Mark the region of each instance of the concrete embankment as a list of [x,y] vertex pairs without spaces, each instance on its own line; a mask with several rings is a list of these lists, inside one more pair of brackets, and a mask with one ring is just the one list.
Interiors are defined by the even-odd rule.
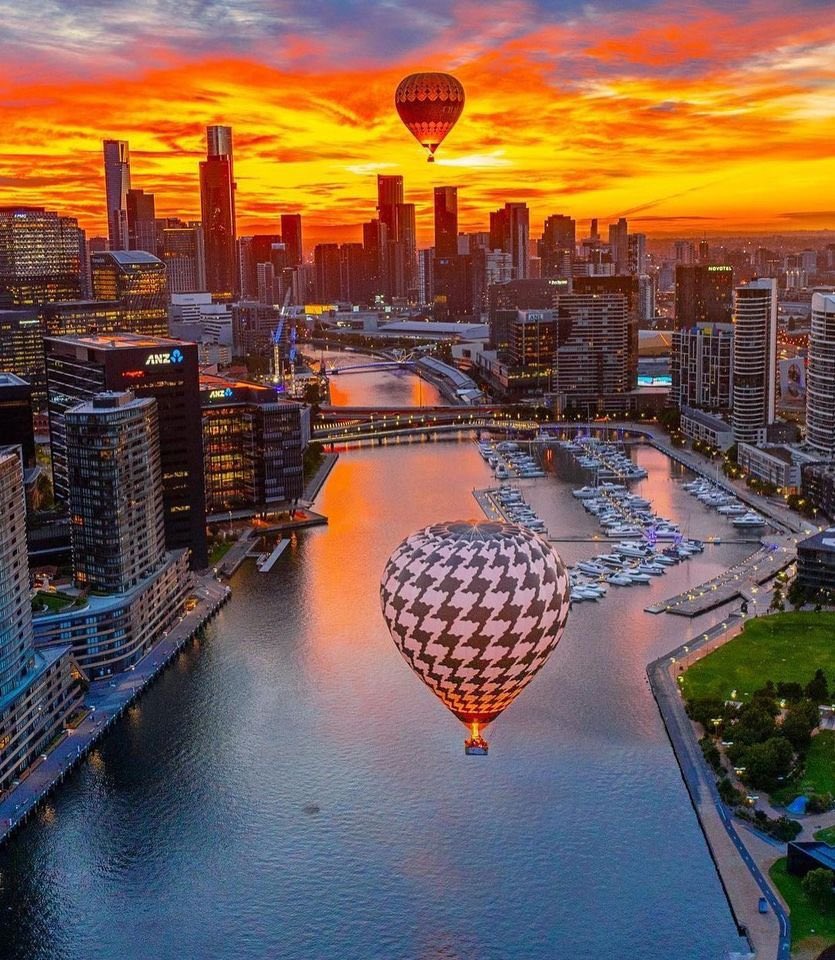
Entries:
[[115,677],[92,682],[83,702],[89,712],[82,722],[68,733],[56,747],[27,772],[23,779],[0,799],[0,846],[31,817],[41,804],[68,776],[113,725],[145,691],[182,649],[229,599],[231,590],[207,575],[198,579],[193,593],[198,603],[145,656],[133,669]]
[[[681,646],[650,664],[647,669],[650,685],[711,855],[741,935],[746,937],[756,956],[788,960],[790,953],[790,925],[786,910],[748,850],[733,822],[732,816],[719,797],[713,773],[707,767],[690,721],[686,714],[676,678],[684,666],[735,636],[741,629],[743,619],[736,611],[724,621],[702,634],[699,639]],[[768,913],[759,913],[759,898],[764,896],[769,906]]]

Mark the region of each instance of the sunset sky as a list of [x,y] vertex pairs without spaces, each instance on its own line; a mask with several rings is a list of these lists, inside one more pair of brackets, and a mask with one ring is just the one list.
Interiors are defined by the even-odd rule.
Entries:
[[[359,239],[358,224],[373,214],[376,172],[405,174],[407,199],[416,203],[423,242],[430,240],[432,184],[459,184],[462,229],[484,229],[487,211],[509,200],[525,200],[532,209],[532,234],[549,212],[608,219],[623,215],[647,234],[835,228],[835,38],[832,2],[653,3],[636,0],[584,4],[525,0],[483,2],[370,0],[0,0],[0,203],[33,203],[75,215],[92,234],[105,232],[101,138],[130,140],[133,185],[156,193],[158,214],[198,218],[197,164],[204,152],[204,124],[225,122],[234,128],[239,232],[276,231],[279,212],[302,211],[307,239]],[[454,72],[468,92],[464,115],[430,166],[392,108],[393,91],[402,75],[424,68]]]

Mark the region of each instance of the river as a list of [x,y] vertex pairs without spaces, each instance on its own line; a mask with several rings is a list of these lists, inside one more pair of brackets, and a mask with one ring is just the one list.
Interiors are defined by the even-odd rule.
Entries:
[[[715,960],[738,945],[735,927],[646,682],[645,664],[706,623],[651,616],[642,607],[713,575],[751,550],[743,545],[716,546],[644,587],[612,588],[606,600],[574,607],[563,640],[542,673],[490,731],[489,758],[463,757],[463,729],[417,681],[393,646],[379,612],[378,580],[385,560],[403,536],[432,521],[479,515],[471,490],[489,485],[490,472],[470,440],[399,443],[345,450],[316,502],[330,525],[301,533],[270,574],[261,575],[250,562],[232,579],[233,597],[201,641],[186,651],[32,822],[0,854],[0,958],[12,960],[524,960],[626,957],[644,960]],[[597,530],[569,491],[584,477],[555,452],[546,478],[526,482],[529,498],[556,537],[582,536]],[[718,519],[679,489],[676,469],[658,452],[641,448],[634,456],[651,471],[642,489],[695,536],[716,532]],[[434,402],[432,389],[405,372],[337,377],[338,403]],[[567,563],[595,552],[592,543],[556,544]]]

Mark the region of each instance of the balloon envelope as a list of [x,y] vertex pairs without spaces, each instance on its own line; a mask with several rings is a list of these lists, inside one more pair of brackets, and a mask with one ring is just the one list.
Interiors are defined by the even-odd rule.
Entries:
[[485,725],[497,717],[536,675],[559,641],[568,615],[570,592],[568,575],[561,560],[545,541],[525,528],[498,522],[457,521],[433,525],[406,538],[393,553],[383,572],[381,584],[382,609],[396,646],[415,672],[459,719],[471,725]]
[[398,86],[395,95],[395,106],[402,121],[413,135],[430,153],[430,159],[463,112],[465,97],[463,86],[455,77],[442,73],[416,73],[405,77]]

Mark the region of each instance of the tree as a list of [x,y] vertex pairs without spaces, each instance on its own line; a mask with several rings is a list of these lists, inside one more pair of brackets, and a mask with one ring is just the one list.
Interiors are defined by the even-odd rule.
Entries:
[[805,693],[807,698],[817,704],[829,702],[830,696],[828,688],[828,684],[825,672],[819,668],[816,672],[812,681],[808,683],[805,689]]
[[809,871],[803,878],[801,882],[802,889],[808,898],[820,906],[828,905],[833,896],[833,883],[835,883],[835,873],[831,870],[824,868],[818,868]]
[[774,587],[771,602],[769,608],[769,612],[783,612],[785,608],[784,606],[782,590],[778,583]]
[[803,606],[806,601],[806,591],[797,578],[795,578],[790,585],[787,592],[787,598],[789,602],[795,610],[799,610]]
[[790,706],[782,724],[782,734],[792,745],[797,751],[804,751],[810,744],[812,731],[818,726],[820,719],[818,706],[810,700],[802,700]]
[[745,704],[740,708],[737,721],[733,728],[733,739],[735,743],[747,746],[766,741],[776,735],[776,728],[774,720],[774,714],[769,710],[764,708],[762,701]]
[[802,685],[796,682],[786,682],[780,681],[777,685],[777,696],[791,703],[803,699],[804,693]]
[[746,781],[756,788],[771,789],[781,777],[785,777],[790,771],[793,758],[793,750],[789,741],[782,737],[773,737],[762,743],[756,743],[747,750],[744,757],[745,775]]

